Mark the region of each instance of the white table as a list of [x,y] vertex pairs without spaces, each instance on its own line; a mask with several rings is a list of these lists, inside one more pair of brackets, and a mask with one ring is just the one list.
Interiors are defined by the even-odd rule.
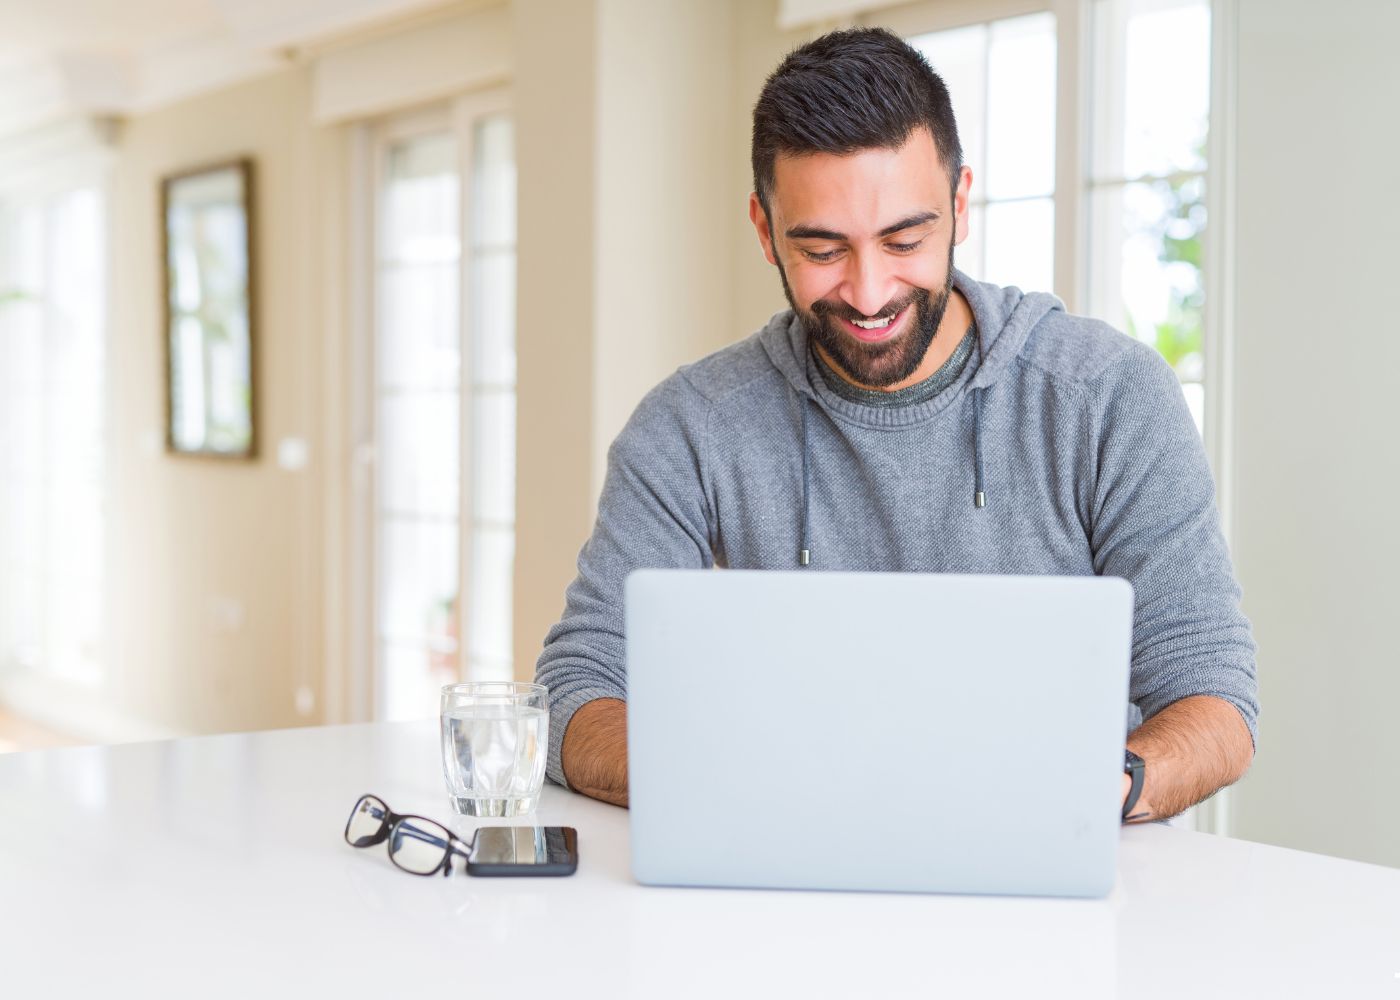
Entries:
[[306,729],[0,756],[0,995],[8,997],[139,996],[499,998],[518,997],[963,997],[1370,997],[1400,999],[1400,871],[1149,824],[1123,830],[1118,886],[1107,900],[648,888],[629,875],[627,813],[550,786],[536,819],[580,830],[580,871],[568,879],[415,878],[391,866],[383,847],[355,851],[341,837],[349,810],[362,791],[378,793],[394,810],[435,816],[469,837],[474,821],[453,817],[442,787],[435,723],[405,723]]

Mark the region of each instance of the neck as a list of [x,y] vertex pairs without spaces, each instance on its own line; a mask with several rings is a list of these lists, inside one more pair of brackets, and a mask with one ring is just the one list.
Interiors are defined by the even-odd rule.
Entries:
[[850,377],[833,357],[818,344],[813,343],[814,348],[825,363],[845,381],[861,389],[884,392],[894,392],[919,383],[933,375],[952,355],[961,341],[963,333],[972,325],[973,315],[970,306],[960,292],[955,288],[950,291],[946,309],[935,334],[918,367],[905,379],[887,386],[871,386],[861,383]]

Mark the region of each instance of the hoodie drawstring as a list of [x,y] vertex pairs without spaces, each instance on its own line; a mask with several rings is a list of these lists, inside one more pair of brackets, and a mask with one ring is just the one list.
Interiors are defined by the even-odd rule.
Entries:
[[982,386],[972,390],[974,409],[974,503],[976,508],[985,508],[984,472],[981,427],[982,423],[982,413],[983,391]]
[[[972,388],[974,414],[974,506],[979,509],[984,508],[986,501],[984,473],[982,427],[982,415],[984,387],[980,386]],[[979,375],[984,361],[984,349],[981,325],[977,324],[974,331],[978,352],[978,370],[973,374],[974,379]]]
[[[799,566],[806,567],[811,564],[810,535],[810,481],[811,469],[809,426],[809,411],[814,401],[804,393],[799,392],[802,448],[802,517],[801,538],[798,560]],[[980,510],[986,506],[983,445],[983,398],[986,387],[978,386],[971,390],[973,406],[974,464],[974,506]],[[980,325],[975,331],[978,353],[978,371],[980,372],[984,358],[984,349]]]
[[799,565],[805,567],[810,564],[810,459],[808,413],[811,401],[806,395],[798,393],[801,405],[802,461],[802,529],[799,556]]

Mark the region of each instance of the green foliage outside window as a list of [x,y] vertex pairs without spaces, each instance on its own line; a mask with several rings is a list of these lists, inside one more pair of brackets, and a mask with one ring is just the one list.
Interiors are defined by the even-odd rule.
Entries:
[[[1184,272],[1190,274],[1189,281],[1171,281],[1166,318],[1157,324],[1150,341],[1184,381],[1197,382],[1201,377],[1204,292],[1202,278],[1204,233],[1206,222],[1205,185],[1203,176],[1191,176],[1158,184],[1165,210],[1150,231],[1158,243],[1157,257],[1163,266],[1173,269],[1179,279]],[[1138,335],[1130,314],[1127,333]],[[1196,149],[1199,157],[1204,160],[1203,140]]]
[[1164,265],[1185,264],[1192,268],[1194,279],[1185,291],[1175,284],[1171,288],[1167,319],[1157,325],[1155,343],[1158,350],[1179,373],[1183,375],[1183,362],[1192,357],[1197,378],[1203,345],[1202,239],[1205,221],[1204,182],[1198,177],[1169,184],[1168,211],[1165,217],[1158,258]]

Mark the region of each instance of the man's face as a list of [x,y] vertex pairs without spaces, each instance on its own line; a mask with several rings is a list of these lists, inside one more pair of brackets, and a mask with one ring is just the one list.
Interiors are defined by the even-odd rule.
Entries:
[[905,381],[919,366],[943,317],[951,287],[954,245],[966,239],[971,170],[963,167],[956,192],[952,192],[929,130],[920,128],[898,149],[875,148],[846,155],[816,154],[777,157],[770,201],[771,224],[754,194],[750,200],[750,215],[769,263],[777,265],[787,299],[811,337],[837,367],[858,384],[882,388]]

